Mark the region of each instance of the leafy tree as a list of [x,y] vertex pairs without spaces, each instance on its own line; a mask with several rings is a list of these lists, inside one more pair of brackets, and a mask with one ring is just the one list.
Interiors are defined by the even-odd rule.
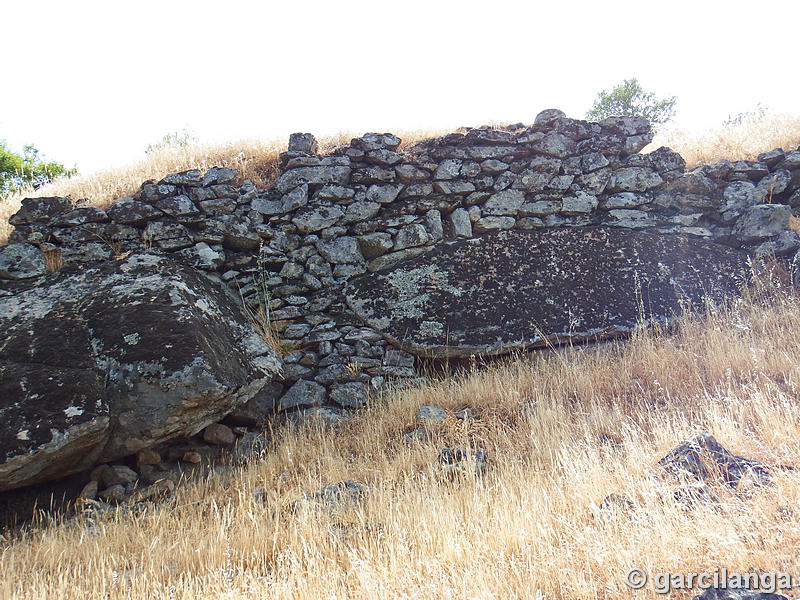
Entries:
[[17,153],[8,148],[5,140],[0,140],[0,195],[5,195],[19,190],[27,186],[31,186],[35,189],[51,181],[58,176],[72,176],[78,173],[76,168],[68,169],[61,163],[46,160],[33,145],[24,145],[22,154]]
[[186,147],[198,142],[198,138],[185,128],[182,132],[173,132],[165,134],[161,140],[153,144],[149,144],[145,150],[147,155],[169,148],[174,149]]
[[675,112],[674,108],[677,101],[675,96],[660,99],[654,94],[643,89],[635,77],[624,81],[609,91],[604,90],[600,92],[592,107],[587,113],[587,119],[597,121],[610,116],[639,116],[647,118],[650,122],[654,129],[672,119]]

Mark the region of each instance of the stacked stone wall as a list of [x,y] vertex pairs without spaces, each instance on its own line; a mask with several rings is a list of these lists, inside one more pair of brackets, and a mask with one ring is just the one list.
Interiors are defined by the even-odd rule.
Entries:
[[85,264],[143,250],[169,253],[229,285],[234,295],[269,317],[285,346],[283,380],[270,386],[251,408],[256,412],[275,407],[286,410],[332,403],[347,408],[361,406],[370,390],[382,388],[390,379],[415,377],[415,356],[390,345],[378,331],[365,326],[346,308],[342,289],[349,280],[368,271],[383,270],[441,244],[504,229],[535,230],[558,227],[610,226],[668,235],[696,236],[759,254],[791,255],[800,247],[800,238],[790,226],[792,210],[800,206],[800,150],[766,152],[755,161],[724,161],[686,171],[684,158],[668,148],[639,153],[653,139],[647,120],[623,116],[594,123],[567,118],[560,110],[540,112],[533,125],[475,128],[424,141],[399,152],[401,140],[392,134],[367,134],[325,156],[318,155],[316,142],[311,134],[294,134],[280,160],[280,175],[269,189],[258,189],[249,180],[238,184],[237,171],[223,168],[178,173],[144,184],[135,196],[119,200],[105,210],[63,198],[29,198],[10,220],[15,227],[7,246],[0,251],[0,277],[9,280],[41,276],[55,256],[59,264]]

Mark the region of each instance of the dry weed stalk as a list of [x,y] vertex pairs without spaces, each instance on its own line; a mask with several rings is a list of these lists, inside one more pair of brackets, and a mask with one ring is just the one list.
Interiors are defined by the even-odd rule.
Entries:
[[60,248],[51,249],[43,250],[43,254],[45,259],[45,267],[47,274],[61,269],[63,263]]

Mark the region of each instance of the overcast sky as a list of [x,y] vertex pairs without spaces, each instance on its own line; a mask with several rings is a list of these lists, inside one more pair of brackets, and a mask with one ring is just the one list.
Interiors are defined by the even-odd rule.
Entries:
[[96,2],[23,0],[3,3],[0,16],[5,65],[0,92],[0,137],[16,150],[31,142],[49,157],[88,172],[141,159],[147,146],[171,132],[189,130],[202,141],[232,141],[244,138],[281,139],[296,130],[318,134],[475,126],[491,122],[531,122],[538,111],[555,106],[573,117],[583,117],[599,91],[634,76],[651,92],[678,96],[678,125],[687,130],[719,125],[728,115],[750,110],[760,103],[776,112],[800,113],[800,78],[797,73],[797,28],[800,21],[800,2],[776,0],[766,3],[695,0],[691,2],[594,2],[421,1],[314,2],[174,1]]

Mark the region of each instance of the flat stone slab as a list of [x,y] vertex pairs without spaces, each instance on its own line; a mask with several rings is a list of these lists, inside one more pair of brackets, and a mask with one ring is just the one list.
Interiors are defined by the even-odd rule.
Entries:
[[746,252],[687,236],[647,233],[607,227],[549,229],[541,231],[503,231],[488,233],[481,238],[446,243],[423,255],[394,265],[391,269],[362,275],[350,281],[345,291],[347,304],[364,322],[382,332],[390,342],[416,355],[436,358],[499,355],[515,350],[574,340],[605,339],[631,331],[644,320],[666,322],[680,315],[683,307],[703,308],[705,296],[715,300],[738,293],[749,272]]

